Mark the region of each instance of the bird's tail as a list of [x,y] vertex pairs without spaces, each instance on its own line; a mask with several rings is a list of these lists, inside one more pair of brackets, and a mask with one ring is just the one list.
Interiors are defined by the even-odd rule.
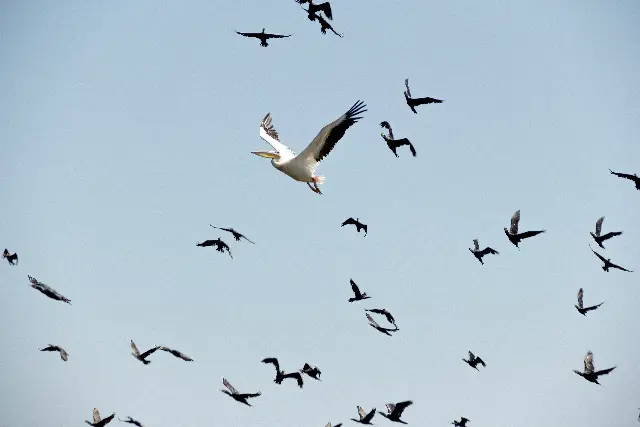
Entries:
[[314,178],[314,182],[317,184],[323,184],[326,180],[327,179],[323,176],[315,176]]

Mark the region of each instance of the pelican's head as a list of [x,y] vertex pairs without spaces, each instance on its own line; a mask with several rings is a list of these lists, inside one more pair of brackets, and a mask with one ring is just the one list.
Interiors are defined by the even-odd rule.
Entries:
[[250,153],[260,156],[264,158],[272,159],[272,161],[280,160],[281,156],[280,155],[277,151],[254,151]]

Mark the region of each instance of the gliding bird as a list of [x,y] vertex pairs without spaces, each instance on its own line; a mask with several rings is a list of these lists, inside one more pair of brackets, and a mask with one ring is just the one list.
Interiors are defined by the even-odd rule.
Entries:
[[212,240],[207,240],[203,242],[199,243],[197,243],[197,246],[202,247],[216,246],[216,251],[223,253],[226,250],[230,257],[233,259],[229,246],[223,241],[219,238]]
[[105,419],[101,419],[100,414],[97,408],[93,408],[93,423],[92,423],[88,421],[84,421],[88,424],[94,427],[103,427],[107,424],[112,421],[115,416],[115,412],[106,418]]
[[441,103],[444,101],[442,100],[429,97],[417,98],[412,98],[408,83],[408,77],[405,81],[406,90],[405,90],[404,94],[407,104],[416,115],[417,113],[414,107],[425,104],[436,103]]
[[245,33],[236,31],[237,34],[247,37],[251,37],[260,39],[262,48],[263,47],[267,47],[269,45],[268,44],[267,40],[273,38],[284,38],[289,37],[292,35],[281,35],[265,33],[265,28],[263,28],[261,33]]
[[324,182],[324,177],[315,175],[316,167],[333,149],[352,125],[362,118],[359,114],[364,113],[366,105],[359,100],[343,115],[331,123],[323,127],[310,144],[297,156],[290,148],[280,142],[278,133],[273,126],[270,112],[265,116],[260,127],[260,137],[272,146],[275,151],[255,151],[251,153],[264,158],[270,158],[273,166],[280,171],[297,181],[306,183],[312,191],[322,195],[318,185]]
[[489,247],[487,247],[480,251],[478,239],[474,239],[473,241],[474,245],[474,249],[468,248],[471,252],[482,265],[484,265],[484,263],[482,259],[485,255],[490,254],[496,255],[500,253],[499,252]]
[[280,368],[279,363],[277,358],[266,358],[262,360],[262,363],[269,364],[269,363],[273,364],[276,370],[276,377],[274,381],[277,384],[281,384],[284,379],[288,378],[292,378],[296,379],[299,387],[302,388],[303,386],[303,380],[300,372],[294,372],[285,374]]
[[355,226],[358,233],[359,233],[361,229],[363,229],[365,233],[363,237],[367,237],[366,236],[368,232],[368,228],[367,225],[363,224],[364,223],[359,222],[359,218],[356,218],[355,220],[351,217],[350,217],[344,221],[341,226],[342,227],[346,225],[353,225]]
[[404,401],[393,404],[393,403],[386,404],[387,410],[387,415],[383,412],[379,411],[378,413],[393,422],[398,422],[403,424],[407,424],[406,422],[400,419],[404,410],[409,406],[414,403],[411,401]]
[[616,236],[620,235],[624,232],[621,231],[615,232],[610,232],[601,236],[601,230],[603,222],[605,218],[604,215],[597,220],[596,224],[595,235],[593,232],[589,232],[599,246],[603,249],[605,249],[602,242]]
[[468,352],[469,356],[469,360],[467,360],[463,358],[462,360],[470,366],[475,369],[479,371],[477,367],[478,364],[480,364],[484,367],[486,367],[485,363],[480,357],[476,357],[471,351]]
[[52,299],[65,302],[71,305],[71,300],[65,297],[52,288],[31,276],[28,276],[29,280],[31,283],[31,287],[39,291],[48,297]]
[[633,175],[622,173],[617,173],[609,169],[610,173],[616,176],[621,178],[628,179],[634,182],[637,190],[640,190],[640,177],[639,177],[634,173]]
[[579,375],[588,381],[601,385],[598,381],[598,377],[602,375],[606,375],[613,371],[617,366],[607,369],[599,371],[595,371],[595,368],[593,362],[593,353],[589,350],[584,359],[584,368],[583,372],[573,370],[573,372]]
[[537,235],[546,231],[547,230],[531,231],[527,231],[522,233],[518,233],[518,229],[520,218],[520,210],[517,210],[513,215],[511,219],[511,224],[510,229],[504,228],[505,233],[510,241],[519,249],[518,244],[523,240]]
[[609,269],[612,268],[617,269],[628,272],[634,272],[632,271],[617,265],[611,262],[610,259],[607,259],[595,251],[590,247],[592,251],[600,260],[604,262],[604,266],[602,266],[602,268],[605,272],[609,272]]
[[362,300],[372,298],[365,293],[361,293],[359,288],[356,284],[352,279],[350,279],[350,283],[354,294],[354,297],[349,299],[348,301],[351,302],[361,301]]
[[133,419],[133,418],[129,416],[127,418],[129,419],[125,420],[122,420],[118,418],[118,420],[125,423],[129,423],[134,425],[138,427],[145,427],[138,421]]
[[352,418],[350,419],[354,421],[362,424],[366,424],[371,425],[371,421],[375,415],[376,409],[377,408],[373,408],[369,413],[366,413],[364,409],[362,407],[358,406],[357,406],[359,417],[359,419]]
[[68,354],[64,349],[59,346],[51,344],[48,345],[48,346],[40,350],[41,351],[58,351],[60,354],[61,359],[66,362],[68,359]]
[[386,142],[388,147],[398,159],[398,156],[396,149],[401,146],[408,145],[411,152],[414,157],[416,157],[417,153],[413,145],[407,138],[395,139],[390,125],[386,120],[380,123],[381,127],[388,129],[389,133],[388,136],[383,133],[380,134]]
[[18,261],[18,257],[17,253],[11,254],[9,253],[8,249],[5,248],[3,253],[2,258],[6,258],[10,265],[17,265]]
[[585,316],[588,311],[594,310],[601,306],[604,302],[600,303],[600,304],[584,308],[583,303],[583,288],[580,288],[577,297],[578,301],[578,305],[574,305],[579,312],[584,316]]
[[247,401],[248,398],[253,398],[261,396],[261,392],[259,391],[256,393],[250,393],[242,394],[237,391],[224,377],[223,379],[223,385],[229,390],[219,390],[222,392],[230,396],[235,400],[248,406],[252,406]]
[[232,234],[236,241],[240,241],[241,238],[243,238],[249,242],[253,244],[255,244],[255,243],[247,238],[242,234],[236,231],[232,228],[227,228],[217,227],[210,224],[210,226],[214,228],[232,233]]

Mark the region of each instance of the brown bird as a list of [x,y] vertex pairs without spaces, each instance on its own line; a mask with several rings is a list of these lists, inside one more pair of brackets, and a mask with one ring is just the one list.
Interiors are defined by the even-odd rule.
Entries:
[[586,316],[587,311],[595,310],[603,304],[604,302],[600,303],[600,304],[584,308],[583,303],[583,288],[580,288],[577,297],[578,301],[578,305],[574,305],[579,312],[584,316]]
[[177,350],[171,349],[167,347],[163,346],[160,346],[159,350],[165,351],[170,353],[176,357],[181,359],[185,361],[193,361],[193,359],[181,352]]
[[622,173],[617,173],[609,169],[610,173],[620,178],[622,178],[630,180],[634,182],[637,190],[640,190],[640,177],[639,177],[634,173],[633,175]]
[[48,297],[52,299],[65,302],[71,305],[71,300],[65,297],[52,288],[29,275],[28,277],[31,284],[30,286],[35,289],[39,291]]
[[359,233],[361,229],[363,229],[365,233],[363,237],[367,237],[366,236],[368,232],[368,228],[367,225],[363,224],[364,223],[359,222],[359,218],[356,218],[355,220],[351,217],[350,217],[342,223],[341,227],[345,226],[346,225],[355,225],[356,228],[358,233]]
[[11,254],[9,252],[5,247],[2,258],[6,258],[10,265],[17,265],[18,263],[18,257],[17,253]]
[[359,288],[356,284],[352,279],[350,279],[350,283],[354,294],[354,297],[349,299],[348,301],[351,302],[360,301],[362,300],[372,298],[365,293],[361,293]]
[[611,262],[610,259],[607,259],[595,251],[590,247],[592,251],[600,260],[604,262],[604,266],[602,268],[605,272],[609,272],[609,269],[612,268],[617,269],[628,272],[634,272],[632,271],[617,265]]
[[253,244],[255,244],[255,243],[247,238],[242,234],[236,231],[232,228],[223,228],[214,226],[210,224],[211,227],[225,231],[232,233],[232,234],[236,241],[240,241],[241,238],[243,238],[249,242]]
[[486,367],[485,363],[480,357],[476,357],[471,351],[468,352],[469,356],[469,360],[467,360],[463,358],[462,360],[470,366],[475,369],[479,371],[477,367],[478,364],[480,364],[484,367]]
[[207,240],[203,242],[199,243],[197,243],[197,246],[202,247],[216,246],[216,251],[223,253],[226,250],[230,257],[233,259],[229,246],[223,241],[219,238],[212,240]]
[[111,415],[106,418],[102,419],[101,420],[100,414],[97,408],[93,408],[93,423],[88,421],[84,421],[88,424],[94,427],[103,427],[107,424],[112,421],[115,416],[115,412]]
[[132,354],[133,356],[144,364],[146,365],[152,362],[148,361],[150,360],[146,360],[146,358],[161,348],[161,346],[155,346],[152,348],[141,354],[138,349],[134,342],[133,343],[132,339],[130,344],[133,351]]
[[408,145],[411,152],[414,157],[416,157],[417,153],[413,145],[407,138],[395,139],[393,135],[392,129],[388,121],[384,121],[380,123],[381,127],[388,129],[389,134],[388,136],[383,133],[381,135],[387,144],[388,147],[398,159],[398,156],[396,149],[401,146]]
[[393,325],[396,327],[394,329],[381,327],[377,323],[367,312],[366,316],[369,321],[369,325],[380,332],[389,336],[391,336],[391,332],[395,332],[399,330],[397,326]]
[[379,411],[378,413],[393,422],[398,422],[403,424],[407,424],[406,422],[400,419],[404,410],[409,406],[414,403],[411,401],[402,401],[404,402],[392,403],[386,404],[387,410],[387,415],[383,412]]
[[316,19],[317,15],[316,14],[320,12],[323,12],[329,20],[333,19],[331,7],[329,2],[325,2],[318,4],[314,4],[312,0],[296,0],[297,3],[301,5],[305,3],[309,3],[309,10],[304,9],[308,14],[308,19],[312,21]]
[[265,33],[265,29],[263,28],[261,33],[248,33],[240,32],[236,31],[237,34],[247,37],[251,37],[260,39],[262,48],[263,47],[267,47],[269,45],[268,44],[267,40],[273,38],[284,38],[289,37],[292,35],[281,35]]
[[303,386],[303,380],[300,372],[294,372],[285,374],[280,368],[279,363],[277,358],[266,358],[262,360],[262,363],[269,364],[269,363],[273,364],[276,370],[276,377],[274,381],[277,384],[281,384],[284,379],[288,378],[292,378],[296,379],[299,387],[302,388]]
[[485,255],[490,254],[496,255],[500,253],[499,252],[489,247],[485,247],[482,251],[481,249],[480,251],[478,239],[474,239],[473,241],[474,245],[474,249],[468,248],[471,252],[482,265],[484,265],[483,259],[482,259]]
[[373,408],[369,413],[366,413],[364,409],[362,407],[358,406],[357,406],[359,417],[359,419],[352,418],[350,419],[354,421],[363,424],[372,425],[371,421],[375,415],[376,409],[377,408]]
[[584,368],[583,372],[573,370],[573,372],[579,375],[588,381],[601,385],[598,381],[598,377],[602,375],[606,375],[613,371],[617,366],[607,369],[599,371],[595,371],[595,368],[593,362],[593,353],[589,350],[584,359]]
[[520,210],[517,210],[513,215],[511,219],[511,224],[510,229],[504,228],[505,233],[510,241],[519,249],[518,245],[521,240],[529,238],[545,232],[547,230],[531,231],[527,231],[522,233],[518,233],[518,227],[520,219]]
[[261,396],[261,392],[259,391],[256,393],[250,393],[242,394],[237,391],[229,382],[226,378],[223,378],[223,385],[229,390],[219,390],[222,392],[233,398],[235,400],[248,406],[252,406],[247,401],[248,398],[253,398]]
[[596,224],[595,235],[593,232],[589,232],[599,246],[603,249],[605,249],[602,242],[611,238],[622,234],[622,231],[614,232],[610,232],[601,236],[601,230],[603,222],[605,218],[604,215],[597,220]]
[[408,77],[405,81],[406,90],[405,90],[404,94],[407,104],[416,115],[417,113],[415,107],[420,105],[434,103],[442,103],[443,100],[427,97],[419,98],[412,98],[410,90],[408,83]]
[[131,417],[129,416],[127,420],[122,420],[118,418],[119,421],[132,424],[137,426],[138,427],[144,427],[140,422],[135,420]]
[[50,344],[48,346],[40,350],[41,351],[58,351],[60,354],[61,359],[66,362],[68,359],[68,353],[62,348],[56,345]]

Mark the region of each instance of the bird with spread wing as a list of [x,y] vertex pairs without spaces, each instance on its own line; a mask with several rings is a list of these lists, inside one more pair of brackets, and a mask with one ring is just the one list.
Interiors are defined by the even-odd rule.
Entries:
[[364,236],[365,238],[368,232],[368,227],[367,225],[360,222],[358,218],[354,219],[350,217],[344,221],[341,226],[342,228],[346,225],[353,225],[355,226],[358,233],[362,230],[364,230]]
[[573,372],[582,377],[588,381],[596,384],[601,385],[598,381],[598,377],[602,375],[607,375],[614,370],[617,366],[607,369],[596,371],[593,361],[593,353],[589,350],[584,359],[584,366],[583,373],[577,370],[573,370]]
[[185,354],[177,350],[169,348],[165,346],[160,346],[159,350],[167,352],[178,358],[179,358],[185,361],[194,361],[194,360]]
[[50,298],[58,301],[62,301],[71,305],[71,300],[67,298],[52,288],[29,275],[28,274],[28,278],[31,284],[30,286],[35,289],[39,291],[46,296]]
[[520,210],[518,210],[512,215],[510,229],[504,228],[504,231],[511,243],[515,245],[519,249],[518,245],[522,240],[533,237],[537,235],[545,232],[547,230],[529,231],[519,233],[518,230],[520,218]]
[[17,253],[12,254],[5,248],[3,252],[2,258],[4,259],[6,258],[9,264],[12,265],[17,265],[18,261],[18,257]]
[[620,178],[631,180],[634,183],[637,190],[640,190],[640,177],[639,177],[634,173],[633,175],[624,173],[619,173],[615,172],[610,169],[609,168],[610,173]]
[[597,252],[590,247],[591,251],[605,264],[601,267],[605,272],[609,272],[610,267],[611,268],[618,269],[622,271],[629,272],[634,272],[611,262],[610,259],[607,259]]
[[486,367],[486,365],[484,361],[479,357],[475,356],[471,351],[468,351],[469,356],[468,360],[463,358],[462,360],[470,366],[475,369],[479,371],[477,367],[478,364],[480,364],[484,367]]
[[373,408],[368,414],[362,407],[358,406],[357,406],[359,417],[359,419],[352,418],[350,419],[354,421],[363,424],[372,425],[371,421],[375,415],[376,411],[376,408]]
[[347,301],[352,302],[354,302],[363,300],[372,298],[365,293],[362,293],[356,283],[351,279],[350,278],[350,282],[354,296]]
[[369,322],[369,325],[380,332],[389,336],[392,336],[390,332],[395,332],[399,330],[399,329],[394,323],[394,328],[389,328],[381,327],[372,317],[369,313],[365,313],[367,318]]
[[299,372],[302,373],[306,374],[312,378],[321,381],[320,377],[321,373],[321,372],[317,366],[311,366],[310,364],[306,363],[305,363],[303,367]]
[[403,424],[407,424],[406,422],[400,419],[404,410],[409,406],[413,404],[413,402],[409,400],[410,401],[404,401],[396,403],[390,403],[386,404],[387,409],[387,413],[379,411],[378,413],[389,420],[394,422],[398,422]]
[[329,20],[333,19],[332,13],[331,6],[329,2],[318,3],[318,4],[313,3],[313,0],[295,0],[298,4],[302,5],[307,2],[309,5],[308,9],[304,9],[308,14],[308,19],[313,21],[319,16],[320,12],[324,13]]
[[302,388],[303,386],[303,381],[301,373],[299,372],[284,373],[280,368],[279,362],[277,358],[266,358],[262,360],[262,363],[269,364],[273,364],[276,370],[276,377],[273,381],[277,384],[281,384],[284,379],[291,378],[296,379],[299,387]]
[[387,129],[389,134],[385,135],[382,131],[381,135],[386,142],[387,146],[393,153],[397,158],[399,157],[397,153],[397,148],[401,146],[408,145],[411,152],[414,157],[416,157],[417,153],[412,143],[406,138],[395,139],[393,135],[392,129],[388,121],[384,121],[380,123],[380,126]]
[[232,228],[227,228],[217,227],[210,224],[209,225],[213,228],[215,228],[221,230],[226,231],[232,234],[236,241],[240,241],[241,239],[242,238],[249,242],[253,244],[255,244],[255,243],[242,234],[238,232]]
[[429,97],[417,98],[412,98],[408,82],[408,77],[405,81],[405,85],[406,89],[404,94],[407,104],[416,115],[417,113],[414,107],[421,105],[435,103],[441,103],[444,101],[442,100]]
[[587,307],[585,308],[583,304],[583,294],[584,296],[583,288],[580,288],[578,294],[577,293],[578,304],[574,305],[579,312],[584,316],[586,316],[586,313],[589,311],[595,310],[601,306],[604,302],[601,303],[593,306]]
[[471,252],[482,265],[484,265],[483,259],[482,258],[486,255],[488,254],[497,255],[500,253],[490,247],[485,247],[484,249],[480,250],[479,243],[478,239],[473,239],[474,247],[475,248],[468,248]]
[[126,420],[122,420],[118,418],[118,420],[122,422],[127,423],[134,425],[138,427],[144,427],[143,424],[129,416],[128,416]]
[[109,416],[103,419],[101,417],[98,409],[94,407],[93,412],[93,423],[89,421],[84,421],[88,424],[94,427],[103,427],[107,424],[112,421],[115,416],[115,412]]
[[365,311],[385,316],[388,322],[396,326],[396,323],[394,318],[390,312],[385,309],[365,309]]
[[263,28],[261,33],[250,33],[240,32],[236,31],[236,33],[245,37],[258,38],[261,42],[261,47],[268,47],[267,39],[280,38],[286,38],[292,35],[281,35],[275,34],[265,33],[265,28]]
[[454,425],[454,427],[466,427],[467,422],[470,422],[470,420],[464,417],[461,417],[460,421],[452,421],[454,422],[450,423]]
[[232,252],[231,254],[230,248],[225,242],[220,239],[222,238],[219,238],[215,239],[205,240],[204,242],[198,243],[197,244],[198,247],[205,247],[216,246],[216,251],[223,253],[224,253],[225,249],[226,251],[233,260]]
[[590,233],[593,238],[602,249],[606,249],[601,243],[613,237],[621,235],[623,233],[622,231],[612,232],[607,233],[603,235],[601,234],[601,230],[603,222],[605,218],[604,215],[597,220],[596,224],[595,233],[591,232]]
[[228,390],[219,390],[222,392],[233,398],[235,400],[248,406],[252,406],[247,401],[248,398],[253,398],[261,396],[261,392],[259,391],[255,393],[239,393],[229,382],[226,378],[223,378],[223,384]]
[[146,365],[152,362],[148,361],[150,360],[146,360],[146,358],[161,348],[161,346],[155,346],[148,350],[143,353],[140,353],[135,343],[134,343],[132,339],[130,343],[132,350],[132,355],[141,362]]
[[41,351],[55,351],[59,352],[61,359],[66,362],[68,359],[68,353],[61,347],[56,345],[50,344],[48,346],[40,350]]

